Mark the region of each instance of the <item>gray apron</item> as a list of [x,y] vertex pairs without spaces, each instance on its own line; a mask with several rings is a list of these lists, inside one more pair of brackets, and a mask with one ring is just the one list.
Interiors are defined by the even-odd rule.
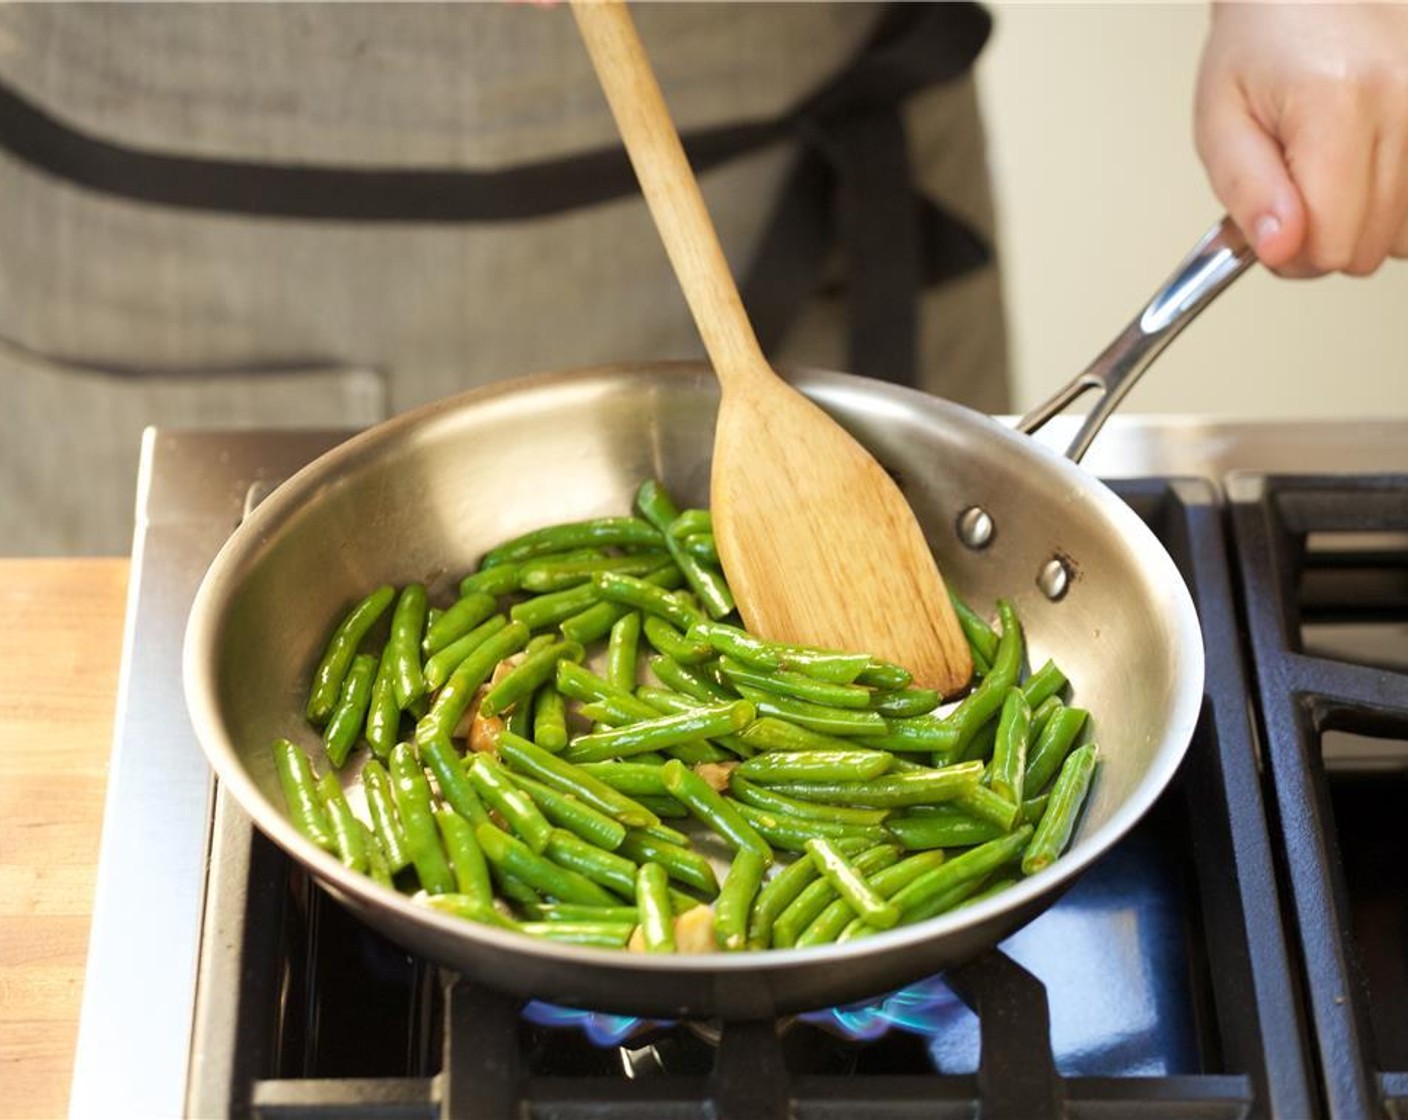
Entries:
[[[359,426],[476,384],[542,369],[702,353],[567,11],[530,5],[305,4],[0,5],[0,393],[0,553],[120,553],[129,546],[137,447],[142,426]],[[1007,406],[1005,353],[982,137],[969,67],[989,30],[986,14],[970,5],[638,4],[633,7],[762,340],[775,362],[842,368],[912,384],[991,411]]]

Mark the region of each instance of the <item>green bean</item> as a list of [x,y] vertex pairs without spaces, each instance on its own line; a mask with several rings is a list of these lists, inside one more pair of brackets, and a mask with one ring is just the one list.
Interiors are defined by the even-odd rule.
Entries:
[[712,512],[704,508],[688,508],[678,512],[667,528],[667,532],[677,539],[683,539],[691,535],[713,532]]
[[406,710],[425,690],[420,654],[422,634],[425,630],[428,602],[426,586],[420,583],[411,583],[402,588],[393,611],[388,645],[392,651],[393,682],[399,707]]
[[354,817],[354,823],[367,855],[367,874],[373,881],[389,888],[395,888],[389,863],[383,847],[365,823]]
[[451,645],[471,632],[494,614],[497,608],[497,597],[487,591],[472,591],[463,595],[425,630],[423,649],[426,654],[432,656]]
[[357,603],[337,626],[313,674],[312,685],[306,708],[306,716],[313,723],[321,725],[327,721],[337,705],[343,681],[356,655],[361,641],[391,603],[396,594],[395,587],[383,585]]
[[[771,945],[772,929],[776,919],[810,883],[820,878],[820,872],[810,859],[798,859],[784,867],[762,886],[753,904],[749,924],[747,942],[750,948],[761,949]],[[874,846],[855,838],[844,838],[833,841],[835,848],[849,857]]]
[[457,917],[498,928],[516,931],[520,931],[520,923],[502,913],[492,905],[470,896],[454,893],[443,893],[438,895],[433,895],[417,900],[429,908]]
[[919,877],[892,896],[889,900],[901,910],[901,923],[908,924],[929,918],[952,906],[957,900],[951,897],[951,892],[962,885],[979,883],[993,872],[1018,859],[1032,836],[1032,827],[1024,825],[1009,835],[973,848],[945,861],[941,866]]
[[887,809],[854,808],[849,806],[816,804],[785,796],[771,789],[755,784],[735,768],[731,773],[729,782],[730,792],[741,802],[765,812],[788,815],[798,818],[826,821],[853,826],[879,826],[891,812]]
[[561,792],[575,796],[586,804],[616,819],[628,827],[648,827],[659,823],[658,816],[579,767],[518,736],[506,732],[500,735],[498,744],[500,755],[511,765]]
[[707,674],[694,667],[664,656],[649,658],[648,667],[662,683],[680,693],[691,697],[703,703],[729,702],[737,697]]
[[533,530],[511,539],[486,553],[481,562],[480,568],[491,568],[507,562],[519,562],[552,553],[587,547],[631,547],[664,548],[664,541],[660,532],[644,520],[632,517],[604,517],[554,525]]
[[[860,935],[863,929],[866,933],[874,933],[876,928],[866,924],[843,898],[837,898],[827,905],[797,937],[796,947],[801,948],[840,940],[847,929],[853,929],[852,938]],[[868,877],[867,883],[876,894],[887,900],[905,885],[943,862],[945,854],[936,850],[906,857],[893,864],[880,868]]]
[[382,652],[372,686],[363,734],[377,759],[385,759],[399,737],[400,717],[400,707],[396,698],[391,666],[393,651],[389,642]]
[[553,829],[544,853],[552,862],[576,872],[625,898],[633,898],[635,890],[637,867],[632,860],[600,848],[563,829]]
[[[560,629],[565,637],[587,645],[607,635],[612,625],[621,617],[635,608],[630,604],[605,598],[560,623]],[[684,584],[684,576],[672,561],[667,560],[643,577],[639,581],[667,592]]]
[[475,827],[475,836],[487,860],[535,890],[564,902],[588,904],[615,905],[617,900],[601,886],[577,872],[561,866],[536,853],[519,839],[490,824],[483,824]]
[[1058,694],[1065,688],[1068,682],[1064,672],[1049,658],[1037,671],[1031,674],[1022,686],[1023,693],[1030,707],[1034,709],[1050,697]]
[[458,595],[462,598],[477,592],[481,592],[494,596],[505,595],[517,590],[520,574],[519,565],[509,562],[505,562],[490,568],[482,569],[464,577],[458,587]]
[[736,852],[715,904],[715,937],[718,945],[727,951],[737,951],[746,948],[750,909],[761,885],[767,863],[760,853],[748,848],[742,848]]
[[668,796],[661,772],[661,764],[607,761],[580,764],[581,770],[599,779],[620,792],[633,796]]
[[655,862],[665,868],[670,878],[712,897],[717,895],[719,887],[713,868],[707,859],[692,850],[657,839],[640,830],[630,829],[618,852],[642,865],[648,862]]
[[475,790],[488,805],[497,810],[515,832],[535,854],[543,852],[549,841],[553,828],[529,796],[514,785],[497,761],[488,755],[481,754],[476,756],[466,772]]
[[[838,895],[836,888],[823,874],[804,888],[793,901],[777,917],[773,925],[771,945],[778,948],[792,947],[802,933]],[[884,867],[893,864],[899,857],[898,849],[890,844],[881,844],[857,854],[853,860],[853,867],[863,875],[870,875]]]
[[697,820],[726,841],[736,850],[746,849],[756,852],[767,866],[773,861],[773,853],[767,842],[729,801],[700,777],[678,760],[671,760],[662,767],[662,777],[667,790],[677,800],[686,806]]
[[636,901],[644,947],[648,953],[672,953],[676,950],[672,909],[667,880],[667,869],[654,862],[646,862],[641,867],[637,876]]
[[637,663],[642,622],[641,612],[632,610],[614,623],[609,634],[604,677],[619,688],[626,691],[632,691],[637,683]]
[[920,850],[974,846],[1005,835],[1006,830],[994,823],[976,817],[952,804],[935,805],[925,813],[892,817],[886,823],[886,829],[908,850]]
[[1030,738],[1033,747],[1039,739],[1048,721],[1053,714],[1066,706],[1059,696],[1050,696],[1033,708]]
[[421,762],[435,775],[442,799],[449,804],[454,811],[474,824],[484,823],[488,818],[487,812],[463,769],[464,764],[447,736],[437,735],[420,740],[416,745]]
[[565,748],[568,738],[565,697],[552,685],[546,684],[534,694],[532,709],[532,740],[544,749],[556,753]]
[[370,758],[364,765],[361,773],[363,790],[374,832],[385,854],[390,870],[393,874],[400,871],[411,862],[406,839],[393,798],[389,775],[380,763]]
[[737,661],[764,670],[790,669],[823,680],[844,684],[853,682],[860,673],[872,667],[872,658],[867,654],[830,650],[766,641],[737,627],[717,622],[701,621],[687,630],[687,638],[692,641],[702,640]]
[[324,728],[325,752],[330,763],[335,767],[341,767],[359,736],[365,722],[378,660],[370,655],[358,653],[343,680],[338,703]]
[[521,907],[525,907],[541,903],[543,899],[539,892],[522,880],[503,868],[490,862],[491,876],[496,885],[498,894]]
[[[691,764],[708,761],[729,761],[735,756],[747,757],[756,752],[736,734],[715,734],[710,741],[684,745],[684,748],[671,748],[669,754]],[[662,714],[672,714],[697,710],[708,705],[689,696],[672,690],[643,686],[636,688],[635,696]],[[718,750],[715,745],[727,750]]]
[[422,887],[430,894],[443,894],[454,890],[455,882],[446,858],[432,814],[431,791],[420,763],[409,744],[400,743],[390,752],[389,769],[396,806],[405,832],[408,851]]
[[740,763],[737,772],[752,781],[766,785],[800,782],[856,781],[875,778],[888,771],[893,759],[886,751],[844,750],[779,752],[760,754]]
[[317,782],[306,754],[289,740],[279,738],[274,740],[272,747],[276,766],[291,820],[297,830],[319,847],[332,853],[336,849],[331,826],[317,790]]
[[557,663],[561,660],[580,661],[584,655],[584,649],[579,643],[567,641],[547,643],[528,653],[525,658],[488,689],[480,705],[480,713],[487,717],[497,715],[522,702],[531,703],[530,696],[539,687],[554,679]]
[[977,785],[982,771],[981,762],[957,763],[933,770],[905,772],[862,781],[801,782],[780,784],[776,789],[785,795],[818,802],[876,808],[895,808],[912,805],[937,803],[958,798]]
[[707,566],[682,548],[677,538],[670,533],[670,526],[681,516],[673,501],[657,479],[645,479],[638,488],[635,497],[635,508],[663,534],[667,549],[709,615],[714,618],[721,618],[731,613],[735,606],[734,599],[721,573],[717,569]]
[[441,807],[435,811],[435,818],[443,844],[446,849],[459,893],[479,900],[486,905],[492,904],[493,888],[487,864],[474,833],[474,824],[448,808]]
[[443,686],[457,667],[476,649],[486,641],[506,628],[509,622],[507,615],[497,614],[488,618],[468,633],[452,642],[429,657],[423,667],[423,673],[428,690],[437,690]]
[[807,843],[807,852],[836,892],[853,910],[870,924],[883,929],[890,928],[898,923],[900,914],[898,907],[881,897],[867,882],[857,867],[853,865],[824,838],[815,838]]
[[901,718],[927,715],[934,712],[941,702],[941,698],[937,690],[922,688],[906,688],[906,689],[887,691],[876,691],[871,696],[870,707],[884,716],[891,718]]
[[559,591],[535,596],[513,604],[509,609],[510,618],[535,631],[556,625],[596,605],[602,598],[593,583],[589,582]]
[[955,806],[980,819],[993,823],[1004,831],[1009,831],[1013,828],[1021,805],[1012,802],[989,788],[976,782],[962,790],[951,800]]
[[702,563],[717,568],[721,566],[721,559],[718,552],[716,539],[714,533],[693,533],[679,538],[679,543],[682,550]]
[[633,927],[638,923],[638,910],[635,904],[603,906],[562,903],[537,903],[524,908],[531,919],[546,921],[628,923]]
[[646,835],[677,847],[689,847],[690,841],[688,835],[663,823],[659,823],[640,830]]
[[1052,715],[1029,754],[1024,787],[1034,792],[1044,789],[1059,769],[1088,718],[1088,713],[1081,708],[1064,707]]
[[829,735],[808,729],[774,716],[760,716],[739,734],[740,740],[758,752],[781,751],[851,750],[857,746],[857,739]]
[[1020,803],[1022,798],[1031,715],[1031,710],[1022,688],[1012,687],[1006,694],[1000,716],[988,782],[993,791],[1014,804]]
[[518,928],[521,933],[563,943],[603,948],[621,948],[626,946],[636,927],[635,921],[627,923],[600,921],[529,921],[520,922]]
[[843,709],[868,709],[871,705],[872,693],[870,689],[855,684],[838,684],[821,680],[791,670],[779,669],[766,671],[755,669],[726,655],[720,657],[719,666],[726,677],[736,685],[746,685],[784,697]]
[[575,797],[561,792],[526,775],[508,771],[509,778],[530,796],[546,818],[558,827],[564,828],[585,840],[603,849],[614,851],[625,837],[625,826],[613,818],[582,802]]
[[745,698],[753,702],[759,715],[779,717],[812,730],[843,737],[883,734],[886,730],[886,720],[879,713],[867,710],[845,709],[773,694],[746,684],[735,682],[739,693]]
[[618,573],[603,572],[593,575],[592,586],[600,597],[630,609],[635,609],[661,617],[681,630],[687,630],[700,616],[681,597],[650,581]]
[[1019,876],[1007,875],[997,875],[979,884],[977,889],[959,902],[954,909],[970,906],[999,894],[1015,885],[1019,880]]
[[905,753],[932,753],[942,758],[944,762],[960,761],[953,755],[959,739],[958,729],[941,717],[923,714],[910,717],[885,719],[885,729],[882,734],[857,736],[853,741],[854,745]]
[[598,555],[566,559],[549,557],[524,563],[520,568],[518,586],[523,590],[538,594],[562,590],[588,582],[597,571],[612,571],[630,575],[643,576],[659,568],[668,555],[662,552],[649,552],[626,556],[606,556]]
[[711,659],[717,654],[707,643],[689,641],[682,632],[659,616],[643,613],[643,632],[647,641],[659,654],[683,665],[695,665]]
[[967,742],[957,749],[943,753],[943,758],[957,761],[990,760],[995,746],[998,723],[997,718],[989,718]]
[[730,704],[702,707],[686,712],[644,720],[605,731],[583,735],[570,742],[563,757],[572,762],[589,762],[675,746],[696,739],[739,731],[753,719],[753,705],[741,699]]
[[981,657],[984,664],[991,666],[997,654],[999,639],[998,635],[989,624],[959,597],[950,595],[954,610],[972,652]]
[[1067,846],[1084,803],[1096,766],[1096,748],[1094,744],[1087,744],[1072,752],[1065,760],[1053,786],[1048,805],[1022,858],[1021,869],[1025,875],[1035,874],[1055,861]]
[[1010,603],[1005,600],[998,600],[998,609],[1003,631],[991,670],[977,687],[965,697],[949,715],[948,719],[958,729],[959,737],[956,753],[962,751],[978,732],[980,728],[999,712],[1008,689],[1017,683],[1024,648],[1020,624]]
[[873,844],[890,840],[890,835],[884,827],[873,825],[859,825],[840,822],[796,817],[782,813],[762,810],[743,802],[736,802],[734,808],[772,847],[802,853],[808,840],[818,836],[825,836],[830,839],[861,838]]
[[416,739],[440,733],[449,736],[453,734],[478,689],[489,677],[499,662],[522,649],[530,637],[529,629],[520,622],[511,622],[476,646],[454,670],[437,695],[428,713],[417,724]]
[[912,684],[912,674],[902,666],[876,658],[872,658],[855,678],[854,683],[877,689],[893,691],[905,689]]
[[343,865],[354,871],[365,873],[368,867],[366,846],[358,829],[359,822],[348,805],[336,774],[330,771],[318,780],[317,789],[329,822],[336,854]]

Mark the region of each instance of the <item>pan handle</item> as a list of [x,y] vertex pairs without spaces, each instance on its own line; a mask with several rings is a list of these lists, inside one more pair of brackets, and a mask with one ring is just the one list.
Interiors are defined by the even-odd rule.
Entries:
[[1031,435],[1087,391],[1100,390],[1102,394],[1087,414],[1065,455],[1078,462],[1110,415],[1148,367],[1174,337],[1256,260],[1255,254],[1231,219],[1224,216],[1210,229],[1136,317],[1090,365],[1049,399],[1019,419],[1017,429]]

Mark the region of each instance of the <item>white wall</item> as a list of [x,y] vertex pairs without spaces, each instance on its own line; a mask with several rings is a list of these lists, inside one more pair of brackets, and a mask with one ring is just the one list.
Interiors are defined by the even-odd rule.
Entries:
[[[1208,17],[1205,4],[993,4],[995,31],[979,70],[997,196],[1018,408],[1033,405],[1084,366],[1129,319],[1220,212],[1192,146],[1191,109],[1196,65]],[[1286,282],[1255,266],[1168,349],[1124,404],[1123,411],[1204,413],[1243,417],[1349,417],[1408,416],[1408,262],[1391,262],[1372,278]]]

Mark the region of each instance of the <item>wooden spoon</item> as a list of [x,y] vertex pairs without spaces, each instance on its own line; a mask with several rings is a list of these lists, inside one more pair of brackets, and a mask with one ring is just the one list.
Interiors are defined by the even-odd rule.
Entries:
[[868,452],[821,409],[783,381],[770,367],[755,337],[672,120],[628,11],[618,0],[573,0],[575,17],[673,267],[723,390],[710,477],[714,532],[725,572],[747,628],[770,639],[870,652],[909,668],[917,683],[951,695],[967,683],[973,670],[969,650],[924,534],[898,487]]

